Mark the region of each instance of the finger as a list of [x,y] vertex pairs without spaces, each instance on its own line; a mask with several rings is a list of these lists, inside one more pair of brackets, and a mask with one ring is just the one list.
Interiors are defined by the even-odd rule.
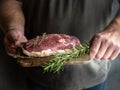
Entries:
[[14,43],[9,40],[6,38],[4,39],[5,47],[10,48],[15,48],[15,47]]
[[109,58],[110,60],[114,60],[119,54],[120,53],[120,49],[116,49],[116,51],[115,49]]
[[90,55],[91,59],[94,59],[100,47],[101,43],[101,39],[100,39],[99,35],[97,35],[92,39],[91,44],[90,51]]
[[16,46],[12,44],[10,44],[6,39],[5,42],[5,48],[8,55],[13,56],[16,54]]
[[6,49],[7,54],[13,57],[17,55],[16,48],[10,47],[7,46]]
[[97,59],[101,59],[105,53],[108,47],[109,43],[109,42],[105,40],[104,39],[101,43],[100,47],[97,54],[96,54],[95,58]]
[[115,49],[115,48],[112,43],[107,49],[103,57],[101,58],[104,60],[110,59],[109,58]]
[[20,46],[22,44],[20,43],[27,42],[27,39],[25,37],[21,37],[23,38],[19,38],[21,39],[15,42],[16,47],[17,46]]

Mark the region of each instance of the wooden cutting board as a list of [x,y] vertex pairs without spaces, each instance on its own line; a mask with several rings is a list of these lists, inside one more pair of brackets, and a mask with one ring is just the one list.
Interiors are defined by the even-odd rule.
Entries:
[[[38,57],[40,58],[34,57],[18,57],[17,60],[19,64],[23,67],[35,67],[42,66],[49,62],[51,60],[52,56],[48,56],[50,57]],[[74,64],[83,63],[87,63],[91,61],[89,55],[87,54],[85,55],[80,56],[77,58],[72,59],[74,60],[69,60],[71,61],[64,63],[67,64]]]

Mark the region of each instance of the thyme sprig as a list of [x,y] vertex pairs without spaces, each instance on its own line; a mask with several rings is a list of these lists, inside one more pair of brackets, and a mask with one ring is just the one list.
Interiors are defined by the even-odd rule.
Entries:
[[72,60],[74,59],[72,58],[76,58],[81,55],[88,54],[89,52],[89,45],[90,47],[89,43],[86,43],[83,45],[78,46],[76,49],[69,50],[71,51],[64,53],[57,53],[52,57],[50,61],[43,66],[44,71],[47,72],[53,72],[54,73],[59,72],[59,71],[64,69],[64,64],[69,61]]
[[[46,35],[46,33],[43,33],[43,35],[40,37],[40,36],[36,36],[35,40],[34,40],[34,42],[33,42],[33,47],[36,47],[38,44],[41,44],[41,42],[43,41]],[[39,42],[39,41],[41,37],[41,41]],[[38,42],[39,42],[39,43]]]

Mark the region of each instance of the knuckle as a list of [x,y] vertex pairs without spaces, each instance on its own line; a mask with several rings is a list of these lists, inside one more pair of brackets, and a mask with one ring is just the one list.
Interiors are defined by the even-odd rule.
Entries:
[[102,42],[103,43],[108,45],[112,43],[113,42],[109,42],[111,41],[103,36],[104,35],[99,34],[97,35],[96,36],[96,42],[97,40]]
[[108,39],[104,39],[104,42],[109,45],[113,46],[112,41],[111,43]]
[[95,35],[95,40],[98,41],[96,40],[101,40],[102,38],[102,36],[98,34]]

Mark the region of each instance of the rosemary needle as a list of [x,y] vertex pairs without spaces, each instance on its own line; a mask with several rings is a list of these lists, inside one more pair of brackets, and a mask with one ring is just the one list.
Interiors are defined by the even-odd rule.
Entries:
[[64,69],[64,64],[69,61],[72,60],[74,59],[72,58],[76,58],[81,55],[88,54],[89,52],[89,45],[90,47],[89,43],[86,43],[83,45],[78,46],[76,49],[69,50],[71,51],[64,53],[57,53],[52,57],[50,61],[43,66],[44,72],[53,72],[54,73],[59,72],[59,71]]

